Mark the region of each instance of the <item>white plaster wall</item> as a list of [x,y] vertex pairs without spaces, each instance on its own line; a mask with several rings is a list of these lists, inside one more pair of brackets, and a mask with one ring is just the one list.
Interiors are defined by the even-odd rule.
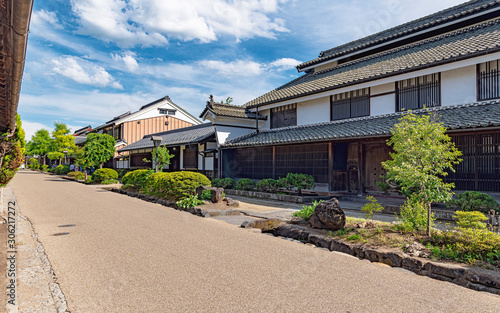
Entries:
[[270,128],[271,115],[270,117],[271,110],[269,109],[266,110],[259,110],[259,115],[266,116],[267,116],[267,120],[262,124],[259,124],[260,128],[264,130],[269,130]]
[[388,94],[390,95],[386,95],[377,97],[372,97],[370,100],[370,116],[373,116],[386,114],[395,113],[395,101],[396,97],[395,94]]
[[472,65],[466,67],[445,71],[441,73],[441,96],[442,106],[446,106],[471,103],[476,101],[477,94],[476,91],[476,66]]
[[206,143],[206,147],[207,151],[209,149],[216,149],[217,147],[217,143],[215,142],[208,142]]
[[152,109],[150,108],[144,109],[146,110],[150,110],[139,114],[131,119],[129,120],[131,121],[149,118],[154,117],[163,116],[166,114],[159,114],[159,112],[158,108],[167,109],[172,109],[176,110],[176,111],[175,115],[171,115],[178,119],[191,123],[197,124],[194,120],[175,108],[167,102],[165,102],[159,106]]
[[208,157],[206,158],[205,159],[205,170],[213,170],[213,157]]
[[370,92],[371,95],[375,95],[390,92],[395,91],[395,83],[386,83],[388,84],[379,85],[371,87]]
[[216,133],[218,144],[223,144],[228,140],[245,135],[250,133],[255,132],[255,129],[244,128],[240,128],[228,126],[215,126],[216,130]]
[[297,125],[304,125],[330,121],[330,97],[322,97],[324,98],[315,99],[310,101],[303,102],[297,103]]

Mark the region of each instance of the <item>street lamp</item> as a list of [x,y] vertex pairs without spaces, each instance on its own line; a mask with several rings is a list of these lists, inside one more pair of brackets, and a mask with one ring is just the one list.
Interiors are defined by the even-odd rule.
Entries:
[[155,172],[159,172],[158,157],[158,152],[157,148],[160,144],[162,140],[162,137],[160,136],[152,136],[151,139],[153,142],[155,150]]

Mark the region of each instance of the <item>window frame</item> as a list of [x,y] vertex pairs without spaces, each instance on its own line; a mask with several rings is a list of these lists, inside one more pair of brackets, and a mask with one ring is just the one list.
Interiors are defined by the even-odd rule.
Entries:
[[[280,107],[271,109],[270,116],[270,129],[273,129],[287,127],[297,126],[297,104],[293,104],[284,107]],[[293,118],[289,120],[292,122],[285,124],[285,121],[290,119],[289,118],[285,118],[286,114],[290,114],[292,111]],[[280,121],[284,124],[280,124],[276,125],[276,121]]]
[[[333,95],[330,96],[330,121],[335,121],[347,119],[352,118],[365,117],[371,115],[371,87],[366,87],[368,88],[359,89],[352,91],[342,93]],[[366,100],[367,111],[366,114],[360,115],[353,115],[353,105],[356,104],[352,102],[358,100]],[[334,106],[339,106],[342,105],[348,106],[349,111],[348,116],[334,117]],[[336,95],[340,97],[344,96],[344,99],[335,100]]]
[[[431,106],[427,105],[426,108],[439,107],[443,104],[441,99],[442,95],[441,87],[442,83],[441,76],[441,72],[437,72],[439,73],[435,73],[413,77],[412,78],[398,81],[395,82],[396,100],[396,106],[395,111],[400,112],[410,110],[414,110],[423,109],[424,106],[421,102],[421,96],[424,88],[428,88],[429,85],[435,84],[435,86],[430,86],[436,88],[434,97],[435,95],[437,98],[437,104]],[[410,106],[406,104],[404,108],[402,108],[401,101],[401,93],[404,92],[410,94],[411,90],[412,91],[416,92],[416,97],[417,103],[416,107]],[[410,82],[413,78],[417,83],[414,85],[409,85],[401,88],[401,84]],[[429,82],[430,83],[425,82],[425,78],[430,76],[437,77],[437,80]],[[420,81],[421,77],[424,82],[422,84]],[[434,91],[430,91],[431,95]]]
[[[477,86],[477,101],[486,101],[500,98],[500,59],[496,59],[498,60],[494,60],[477,64],[476,78]],[[496,69],[488,69],[491,65],[492,62],[496,62]],[[485,72],[481,72],[481,67],[484,63],[485,67]],[[483,79],[487,81],[483,83]],[[482,90],[486,88],[488,90]]]

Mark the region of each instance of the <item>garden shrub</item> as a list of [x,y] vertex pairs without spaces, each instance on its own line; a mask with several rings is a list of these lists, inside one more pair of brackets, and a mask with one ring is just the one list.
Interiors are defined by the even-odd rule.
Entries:
[[260,180],[256,185],[257,190],[264,192],[276,193],[279,189],[281,186],[278,180],[270,179],[262,179],[264,180]]
[[210,186],[211,184],[210,180],[204,175],[199,173],[186,171],[176,172],[164,173],[160,172],[151,174],[148,178],[145,189],[146,193],[154,195],[171,200],[177,200],[186,198],[196,193],[196,188],[200,186]]
[[239,180],[238,181],[236,187],[239,190],[244,190],[248,191],[255,190],[256,184],[254,180],[247,178],[243,178]]
[[142,170],[136,170],[129,172],[124,175],[122,179],[122,183],[125,185],[130,185],[134,188],[139,189],[139,190],[145,188],[148,180],[149,176],[155,172],[152,170],[140,169]]
[[85,179],[85,174],[83,172],[79,171],[74,171],[76,172],[69,172],[68,175],[70,177],[72,177],[79,180]]
[[[409,232],[426,230],[427,226],[427,206],[422,202],[410,198],[401,206],[400,211],[401,223],[397,226],[399,226],[400,230]],[[432,213],[431,218],[431,226],[435,219]]]
[[221,184],[222,179],[218,178],[214,178],[211,183],[212,187],[222,187]]
[[286,183],[292,188],[296,187],[298,191],[299,195],[301,193],[302,189],[309,189],[314,188],[315,184],[314,178],[311,175],[298,173],[288,173],[286,177]]
[[323,200],[319,200],[321,201],[312,201],[314,202],[310,205],[304,205],[301,210],[296,212],[292,213],[292,216],[299,217],[301,217],[307,220],[309,219],[312,214],[313,214],[315,209]]
[[203,201],[199,200],[197,196],[195,195],[190,195],[190,196],[183,199],[179,201],[177,201],[177,206],[182,209],[189,209],[197,206],[198,205],[202,205],[203,203]]
[[365,213],[367,219],[373,219],[375,212],[381,212],[384,208],[377,200],[376,198],[372,196],[365,197],[369,202],[364,205],[361,209],[363,213]]
[[102,183],[103,181],[110,180],[115,180],[118,178],[118,174],[114,169],[108,168],[104,168],[100,169],[96,169],[92,175],[92,182],[95,183]]
[[465,228],[459,227],[453,230],[442,232],[435,232],[431,238],[429,244],[430,249],[434,256],[438,258],[452,259],[463,262],[473,264],[478,260],[498,265],[500,258],[500,235],[490,231],[483,229]]
[[[201,200],[211,201],[211,192],[212,191],[204,189],[206,190],[203,190],[201,196]],[[212,185],[213,187],[213,183],[212,181]]]
[[70,171],[70,167],[67,165],[59,165],[54,169],[54,173],[58,175],[67,175]]
[[456,211],[454,215],[456,222],[459,227],[466,228],[482,229],[486,229],[486,223],[483,222],[489,219],[482,213],[478,211],[469,211],[471,212],[463,211]]
[[129,171],[130,173],[130,169],[118,169],[116,170],[118,174],[118,179],[122,179]]
[[487,214],[491,210],[499,211],[499,206],[497,202],[496,202],[494,198],[487,194],[475,191],[467,191],[462,194],[458,194],[455,198],[448,202],[448,205],[454,207],[461,209],[463,211],[478,211]]
[[220,187],[226,189],[234,189],[236,186],[236,181],[234,179],[230,178],[223,178],[225,179],[221,179],[219,188]]
[[41,170],[45,172],[48,171],[49,166],[47,165],[42,165],[41,168]]

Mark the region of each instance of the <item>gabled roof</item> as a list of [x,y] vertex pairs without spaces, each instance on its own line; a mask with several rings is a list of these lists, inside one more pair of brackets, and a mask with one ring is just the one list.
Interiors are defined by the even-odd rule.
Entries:
[[91,125],[90,125],[83,127],[74,131],[73,135],[76,136],[80,135],[84,135],[90,132],[92,128]]
[[322,51],[316,59],[303,63],[297,66],[299,70],[336,58],[378,45],[403,37],[443,25],[480,13],[496,8],[500,8],[500,0],[472,0],[461,4],[432,14],[380,32],[336,47],[325,51]]
[[[200,118],[204,118],[209,111],[216,116],[229,117],[251,119],[256,119],[257,114],[249,111],[249,110],[242,106],[233,105],[214,102],[212,96],[207,104],[205,108],[200,115]],[[265,120],[268,118],[259,114],[259,120]]]
[[[275,129],[261,131],[258,133],[253,133],[226,141],[222,148],[289,144],[328,141],[353,138],[374,137],[380,137],[389,136],[391,129],[406,112],[400,112],[391,114],[369,117],[356,118],[343,120]],[[418,114],[436,113],[438,120],[443,123],[450,130],[468,129],[477,128],[496,127],[500,126],[500,100],[464,105],[441,107],[412,111]]]
[[159,133],[147,135],[142,139],[127,146],[117,151],[121,152],[133,150],[153,148],[154,146],[153,142],[151,139],[152,136],[161,136],[162,140],[159,146],[165,146],[167,147],[200,143],[214,135],[215,137],[215,127],[210,123],[206,123],[197,125]]
[[84,144],[86,140],[87,136],[88,135],[76,135],[74,139],[75,146],[76,145]]
[[500,51],[500,19],[497,19],[426,40],[394,49],[340,65],[335,68],[304,75],[245,104],[246,108],[270,104],[322,92],[377,79],[448,63],[489,53]]
[[201,122],[195,117],[186,111],[176,104],[172,102],[168,95],[164,97],[147,104],[143,106],[137,111],[131,113],[130,111],[122,114],[105,123],[105,124],[100,125],[93,129],[93,131],[99,130],[113,125],[117,125],[130,120],[139,115],[152,110],[163,105],[164,102],[166,102],[180,112],[181,112],[189,118],[193,124],[201,124]]

